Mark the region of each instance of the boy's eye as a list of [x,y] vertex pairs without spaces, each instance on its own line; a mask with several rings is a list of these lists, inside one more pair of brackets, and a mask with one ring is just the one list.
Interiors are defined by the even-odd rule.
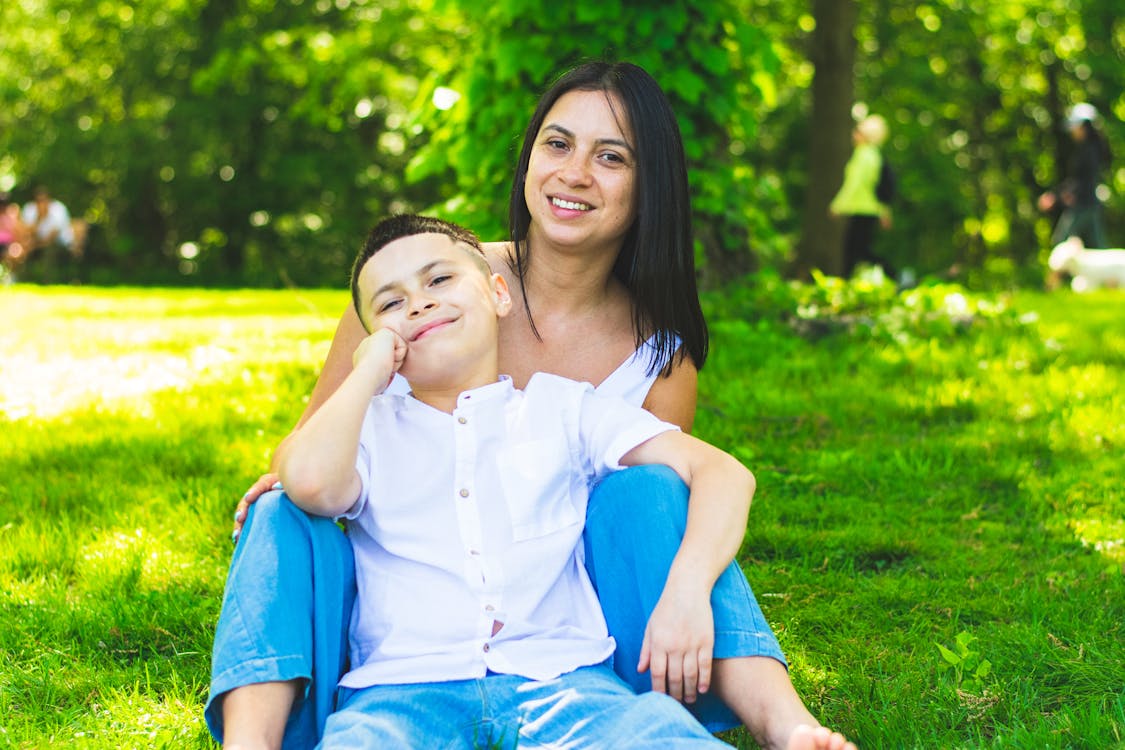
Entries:
[[452,278],[452,274],[442,274],[434,277],[431,281],[431,285],[437,285],[447,281]]
[[392,309],[398,305],[400,301],[399,299],[393,299],[385,302],[379,306],[377,310],[380,314],[388,311]]

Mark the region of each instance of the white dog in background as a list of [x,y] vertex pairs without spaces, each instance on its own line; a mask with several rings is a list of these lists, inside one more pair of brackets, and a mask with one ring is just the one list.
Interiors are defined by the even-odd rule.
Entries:
[[1094,289],[1125,287],[1125,249],[1096,249],[1086,250],[1080,237],[1071,237],[1057,245],[1050,254],[1048,261],[1049,268],[1057,274],[1061,272],[1072,276],[1071,288],[1078,293]]

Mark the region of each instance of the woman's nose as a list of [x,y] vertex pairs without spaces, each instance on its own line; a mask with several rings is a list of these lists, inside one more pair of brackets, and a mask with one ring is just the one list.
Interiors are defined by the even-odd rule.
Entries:
[[569,185],[574,185],[585,184],[589,181],[590,175],[590,171],[584,158],[577,154],[572,156],[562,168],[560,175],[564,182]]

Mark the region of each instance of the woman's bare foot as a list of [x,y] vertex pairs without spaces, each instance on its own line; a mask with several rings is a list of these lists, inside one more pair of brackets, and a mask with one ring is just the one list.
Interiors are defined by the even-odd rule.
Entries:
[[819,726],[819,722],[808,710],[794,688],[784,665],[775,659],[767,657],[738,657],[714,660],[715,691],[745,725],[764,750],[856,750],[856,746],[840,734]]
[[830,730],[822,726],[801,725],[795,728],[788,741],[786,750],[857,750],[855,744],[847,740],[842,734]]

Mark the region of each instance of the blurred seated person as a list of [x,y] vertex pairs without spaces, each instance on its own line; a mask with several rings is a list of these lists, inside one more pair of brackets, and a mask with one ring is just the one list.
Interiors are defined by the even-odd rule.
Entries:
[[20,217],[20,206],[12,200],[8,193],[0,193],[0,264],[10,273],[24,253],[25,230]]
[[63,280],[71,273],[71,260],[80,256],[82,251],[81,243],[76,241],[76,232],[67,207],[60,201],[53,198],[45,186],[38,186],[34,194],[34,200],[24,206],[21,219],[26,228],[26,241],[20,263],[27,263],[40,250],[43,266],[42,273],[36,275],[48,282]]

